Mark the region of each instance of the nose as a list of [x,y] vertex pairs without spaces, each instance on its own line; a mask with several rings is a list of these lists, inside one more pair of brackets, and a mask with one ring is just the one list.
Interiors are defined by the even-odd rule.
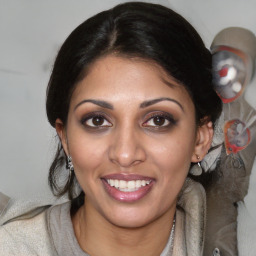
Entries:
[[121,167],[130,167],[145,161],[146,157],[146,153],[144,149],[142,139],[139,133],[135,128],[129,127],[124,127],[116,131],[116,132],[112,138],[112,143],[109,149],[109,159],[114,163],[120,166]]

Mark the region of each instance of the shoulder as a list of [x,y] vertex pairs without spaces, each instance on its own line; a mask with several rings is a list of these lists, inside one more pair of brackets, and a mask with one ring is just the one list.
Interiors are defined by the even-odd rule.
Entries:
[[49,234],[47,222],[47,212],[51,205],[45,202],[41,201],[25,201],[17,200],[8,199],[10,200],[5,200],[5,204],[3,204],[3,193],[1,198],[2,205],[0,207],[0,239],[1,243],[0,250],[0,255],[22,255],[26,256],[35,255],[42,255],[46,256],[55,254],[51,239]]
[[39,214],[27,219],[19,219],[11,221],[5,224],[0,227],[0,238],[1,244],[0,251],[0,255],[51,255],[51,242],[48,234],[46,221],[45,214],[45,210]]

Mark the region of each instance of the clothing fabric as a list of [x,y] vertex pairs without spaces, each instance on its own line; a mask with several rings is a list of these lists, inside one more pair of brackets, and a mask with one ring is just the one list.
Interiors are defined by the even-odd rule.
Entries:
[[[27,256],[38,255],[42,256],[53,255],[68,256],[72,255],[83,256],[90,256],[80,248],[74,233],[70,215],[70,202],[60,204],[51,206],[44,202],[35,204],[31,202],[22,203],[9,200],[2,194],[0,194],[0,202],[6,202],[0,205],[0,255],[8,256],[11,255]],[[200,184],[196,183],[189,179],[187,179],[180,195],[176,215],[176,220],[173,247],[171,245],[170,238],[165,248],[160,256],[198,256],[202,255],[204,238],[205,222],[205,195],[204,190]]]

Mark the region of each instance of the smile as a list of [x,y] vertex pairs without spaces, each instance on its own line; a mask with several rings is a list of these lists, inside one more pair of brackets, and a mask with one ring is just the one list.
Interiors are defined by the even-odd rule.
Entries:
[[127,192],[133,192],[139,190],[140,188],[150,184],[152,182],[148,180],[133,180],[129,181],[113,179],[107,179],[107,183],[112,187],[114,187],[120,191]]
[[105,190],[110,197],[118,201],[125,202],[134,202],[139,200],[146,196],[151,190],[154,184],[155,184],[155,180],[151,178],[143,176],[132,174],[128,175],[118,174],[112,174],[114,175],[109,175],[101,179]]

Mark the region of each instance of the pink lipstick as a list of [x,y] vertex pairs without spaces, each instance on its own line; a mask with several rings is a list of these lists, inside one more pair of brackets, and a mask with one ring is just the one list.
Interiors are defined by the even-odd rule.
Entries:
[[105,176],[101,179],[102,181],[105,189],[108,194],[114,199],[123,202],[134,202],[141,199],[142,198],[148,194],[152,188],[155,182],[155,180],[149,177],[147,177],[135,174],[113,174]]

